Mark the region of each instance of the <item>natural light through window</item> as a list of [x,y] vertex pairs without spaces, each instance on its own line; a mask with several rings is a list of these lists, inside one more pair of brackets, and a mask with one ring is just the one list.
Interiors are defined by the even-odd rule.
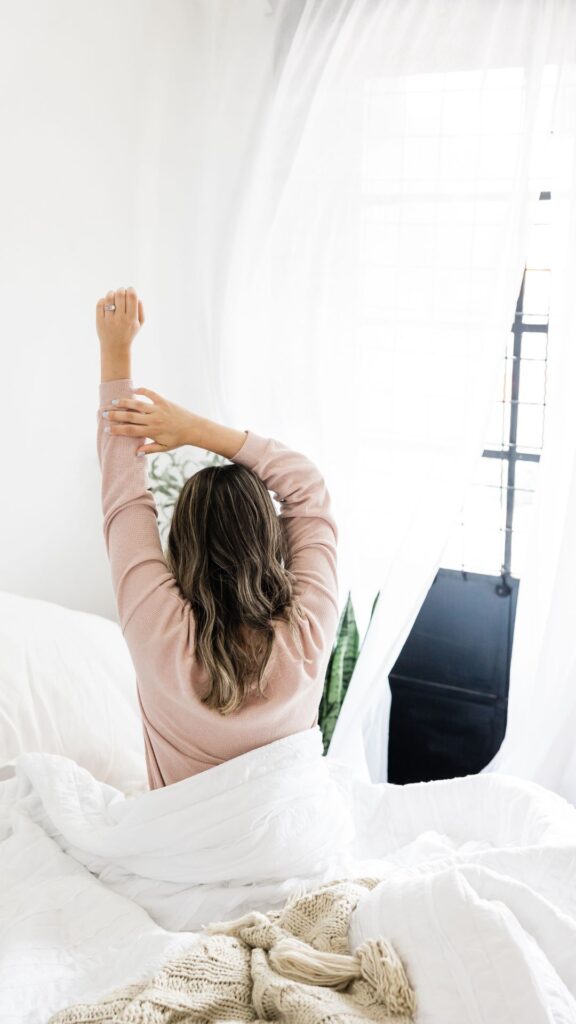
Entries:
[[531,228],[527,262],[504,360],[497,394],[486,438],[486,447],[474,480],[468,490],[461,517],[442,559],[442,567],[491,574],[521,575],[529,532],[541,451],[544,443],[546,400],[546,379],[550,290],[549,241],[551,195],[543,191],[536,205],[536,214]]
[[[475,477],[467,492],[460,518],[441,559],[442,567],[494,575],[500,572],[520,579],[525,566],[539,476],[539,467],[546,436],[547,367],[549,355],[548,324],[555,311],[550,306],[554,253],[561,250],[560,236],[566,229],[562,214],[567,199],[562,187],[551,190],[550,177],[553,166],[556,182],[569,178],[572,163],[553,134],[540,131],[532,158],[531,190],[533,195],[526,250],[526,265],[523,280],[518,283],[518,299],[485,441],[484,455],[479,459]],[[558,69],[549,66],[544,73],[538,115],[543,122],[554,100]]]

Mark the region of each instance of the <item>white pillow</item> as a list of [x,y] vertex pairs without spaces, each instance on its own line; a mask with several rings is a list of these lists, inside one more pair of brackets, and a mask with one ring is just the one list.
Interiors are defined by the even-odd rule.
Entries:
[[0,768],[7,775],[7,765],[23,752],[39,751],[66,755],[87,769],[98,779],[131,794],[148,788],[142,726],[137,699],[135,671],[119,625],[101,616],[75,610],[50,602],[0,591]]

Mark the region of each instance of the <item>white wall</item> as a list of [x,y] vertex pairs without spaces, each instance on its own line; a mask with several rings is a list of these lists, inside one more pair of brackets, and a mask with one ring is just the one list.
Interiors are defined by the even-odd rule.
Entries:
[[[116,618],[101,527],[100,476],[95,447],[100,352],[93,322],[96,299],[111,287],[134,285],[144,299],[147,322],[134,347],[135,386],[147,386],[208,416],[221,416],[210,332],[210,276],[203,274],[228,215],[231,196],[223,192],[217,211],[202,207],[202,175],[216,173],[226,160],[226,181],[230,180],[230,161],[240,163],[262,77],[268,73],[267,4],[262,0],[244,0],[236,7],[224,0],[102,0],[97,4],[81,0],[30,0],[16,4],[0,0],[0,252],[2,485],[0,507],[0,589],[49,600]],[[242,30],[245,67],[240,69],[234,109],[218,110],[211,103],[211,76],[215,70],[214,41],[225,47],[226,35],[215,36],[215,26],[224,13],[230,40]],[[208,146],[216,125],[224,119],[229,127],[216,152]]]

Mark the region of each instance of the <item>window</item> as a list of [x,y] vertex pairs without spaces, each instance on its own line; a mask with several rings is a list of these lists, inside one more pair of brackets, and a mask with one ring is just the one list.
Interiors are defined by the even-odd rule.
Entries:
[[550,192],[541,191],[529,238],[529,254],[522,280],[496,398],[486,437],[486,444],[476,477],[468,491],[458,525],[444,553],[441,566],[465,571],[521,577],[538,477],[538,466],[544,441],[550,282],[548,251]]

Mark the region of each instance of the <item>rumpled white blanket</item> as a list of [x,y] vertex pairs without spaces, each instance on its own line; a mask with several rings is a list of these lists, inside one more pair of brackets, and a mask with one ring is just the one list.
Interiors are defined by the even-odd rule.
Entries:
[[76,1001],[96,999],[118,985],[149,976],[165,959],[189,945],[202,924],[280,905],[295,888],[341,877],[376,875],[384,879],[356,908],[350,928],[351,948],[378,934],[389,937],[409,971],[423,1024],[576,1024],[576,808],[541,787],[507,776],[489,774],[408,786],[370,785],[354,777],[344,766],[324,757],[318,727],[275,742],[180,783],[131,798],[100,782],[67,758],[39,753],[18,757],[15,777],[0,783],[0,1020],[5,1024],[41,1024],[49,1014]]

